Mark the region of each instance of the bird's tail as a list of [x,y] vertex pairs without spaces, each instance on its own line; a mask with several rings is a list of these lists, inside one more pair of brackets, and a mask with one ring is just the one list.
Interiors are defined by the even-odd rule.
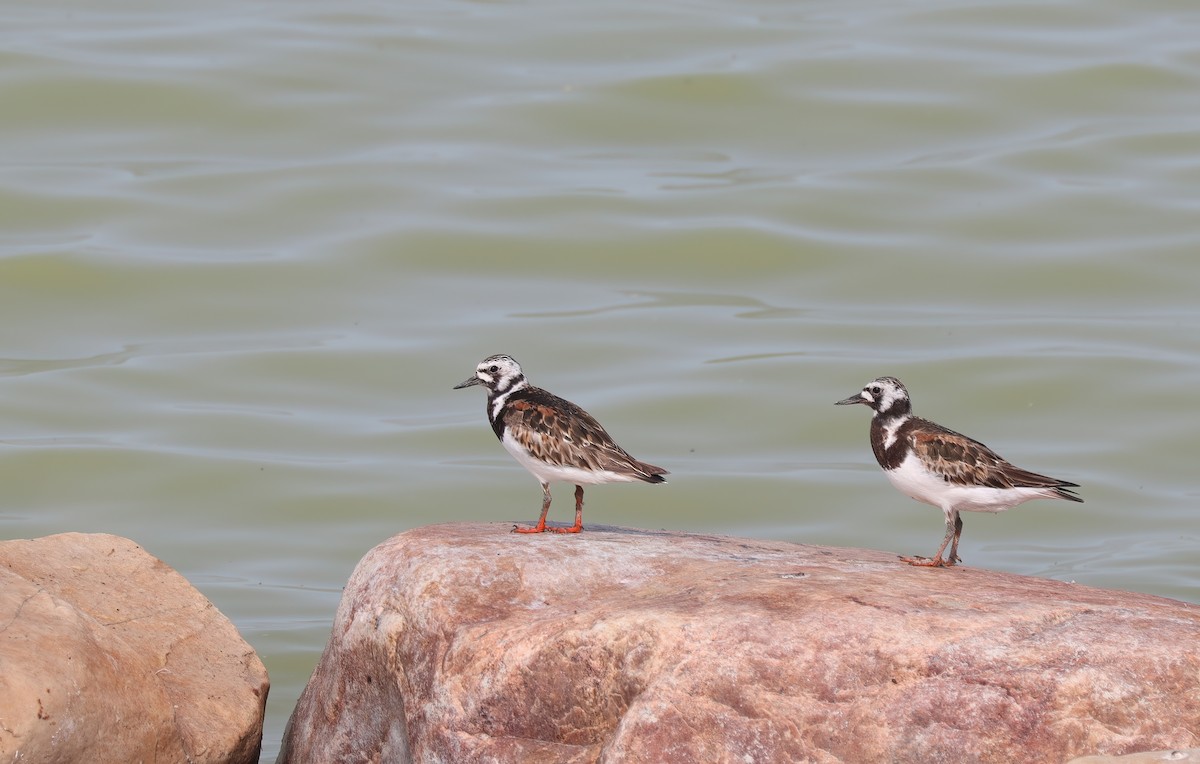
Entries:
[[639,477],[643,481],[654,484],[664,483],[667,481],[663,476],[670,473],[666,469],[643,462],[637,462],[636,465],[638,470],[642,473]]
[[1077,484],[1069,483],[1064,484],[1052,487],[1052,495],[1056,498],[1082,503],[1084,500],[1069,489],[1078,488]]

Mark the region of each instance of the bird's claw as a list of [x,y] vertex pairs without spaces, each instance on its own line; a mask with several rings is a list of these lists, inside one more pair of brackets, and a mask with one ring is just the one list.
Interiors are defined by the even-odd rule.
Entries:
[[900,556],[899,559],[909,565],[919,567],[952,567],[960,560],[955,557],[944,559],[940,557],[930,558],[919,556]]

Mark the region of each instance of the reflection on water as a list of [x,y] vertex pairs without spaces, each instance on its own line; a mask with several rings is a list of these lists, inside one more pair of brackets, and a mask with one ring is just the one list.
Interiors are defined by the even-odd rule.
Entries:
[[436,521],[527,521],[538,509],[533,481],[497,448],[479,403],[450,391],[486,353],[512,352],[537,382],[592,410],[624,445],[672,471],[671,484],[651,493],[600,486],[589,504],[597,522],[920,552],[941,534],[940,513],[896,494],[873,464],[863,419],[832,405],[880,373],[904,378],[919,413],[977,436],[1020,464],[1082,484],[1083,505],[1032,502],[998,516],[970,517],[961,553],[971,565],[1200,601],[1193,460],[1200,360],[1198,242],[1200,19],[1181,2],[1021,5],[963,2],[930,5],[546,6],[480,4],[176,7],[126,0],[104,11],[24,3],[0,8],[0,307],[0,380],[3,386],[0,534],[19,538],[78,529],[126,534],[188,576],[230,617],[264,658],[273,679],[263,761],[273,761],[285,720],[325,641],[342,584],[365,551],[394,532]]

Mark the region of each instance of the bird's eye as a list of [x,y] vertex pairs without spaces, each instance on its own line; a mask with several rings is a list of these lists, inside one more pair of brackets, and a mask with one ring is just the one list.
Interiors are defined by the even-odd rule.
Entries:
[[488,370],[490,373],[494,373],[498,372],[498,366],[496,365],[491,365]]
[[873,386],[868,389],[869,393],[873,396],[878,396],[882,392],[880,386]]

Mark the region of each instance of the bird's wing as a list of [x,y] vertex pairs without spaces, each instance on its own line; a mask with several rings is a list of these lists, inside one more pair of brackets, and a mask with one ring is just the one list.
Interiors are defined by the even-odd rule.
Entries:
[[512,437],[535,457],[551,464],[595,471],[607,471],[626,474],[651,481],[657,475],[666,474],[666,470],[636,460],[616,443],[597,420],[581,408],[570,402],[534,387],[524,395],[510,400],[504,419],[505,427]]
[[1030,487],[1051,489],[1076,486],[1073,484],[1017,467],[1001,457],[985,445],[969,437],[932,423],[927,423],[925,427],[914,431],[910,436],[914,450],[930,470],[948,482],[959,485],[976,485],[998,488]]

